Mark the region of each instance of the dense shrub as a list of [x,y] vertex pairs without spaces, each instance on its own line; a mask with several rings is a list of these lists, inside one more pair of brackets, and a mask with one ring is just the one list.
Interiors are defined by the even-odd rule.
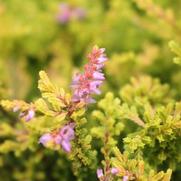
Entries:
[[0,100],[0,180],[7,181],[24,181],[59,180],[63,181],[82,180],[91,181],[95,180],[106,181],[116,180],[157,181],[181,180],[181,55],[181,15],[180,10],[181,4],[180,0],[121,0],[88,0],[46,1],[28,0],[24,1],[16,0],[0,1]]

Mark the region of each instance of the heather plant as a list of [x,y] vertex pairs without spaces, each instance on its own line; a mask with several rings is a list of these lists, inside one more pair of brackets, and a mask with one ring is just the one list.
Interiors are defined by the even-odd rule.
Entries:
[[102,0],[84,1],[86,0],[45,1],[28,0],[24,2],[16,0],[0,1],[0,63],[0,180],[7,181],[22,181],[26,180],[41,181],[59,180],[64,181],[74,180],[126,181],[177,181],[181,180],[181,96],[181,42],[180,35],[181,31],[180,12],[181,3],[177,0],[172,2],[168,0],[130,0],[126,1],[114,0],[110,1]]

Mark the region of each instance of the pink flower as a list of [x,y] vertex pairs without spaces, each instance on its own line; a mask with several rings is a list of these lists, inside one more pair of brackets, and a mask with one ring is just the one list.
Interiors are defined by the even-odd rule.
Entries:
[[97,177],[100,178],[104,176],[103,171],[103,170],[99,168],[98,170],[97,168]]
[[111,167],[111,172],[113,175],[117,175],[119,172],[119,170],[117,168],[113,167],[112,169]]
[[92,100],[92,94],[99,94],[101,93],[99,89],[100,86],[105,78],[103,72],[102,74],[102,69],[104,65],[104,63],[107,59],[106,55],[104,53],[105,49],[103,48],[98,48],[96,45],[88,56],[89,61],[88,64],[86,64],[84,68],[84,72],[82,74],[80,73],[76,74],[73,78],[72,86],[73,95],[73,99],[72,97],[73,102],[83,102],[87,104],[90,103],[95,102],[93,98]]
[[60,6],[60,11],[57,17],[58,21],[63,24],[64,24],[70,21],[72,15],[72,11],[70,6],[69,5],[65,3],[61,3]]
[[39,143],[44,144],[42,145],[46,146],[50,143],[53,143],[55,145],[61,145],[64,151],[66,152],[70,152],[71,150],[71,146],[70,141],[74,139],[75,135],[74,130],[74,126],[76,126],[72,123],[71,123],[67,125],[62,128],[57,132],[51,133],[47,133],[41,136],[39,140]]
[[48,133],[44,134],[44,135],[40,137],[39,142],[40,143],[42,143],[45,147],[47,143],[53,141],[53,136],[49,133]]
[[127,176],[123,176],[123,181],[128,181],[129,177]]
[[106,172],[105,174],[103,171],[103,169],[99,168],[97,170],[97,176],[101,181],[103,176],[104,177],[103,180],[108,180],[105,178],[110,177],[110,175],[114,176],[118,174],[119,172],[119,170],[117,168],[113,167],[111,168],[109,168]]
[[93,74],[93,78],[99,80],[104,80],[105,78],[103,73],[98,72],[94,72]]
[[77,8],[72,6],[67,3],[61,3],[60,5],[59,12],[57,16],[57,19],[60,23],[65,24],[71,21],[72,19],[81,20],[85,18],[86,14],[85,10],[83,8],[77,7]]
[[74,139],[74,124],[70,124],[65,126],[60,130],[59,134],[55,137],[55,143],[57,144],[61,144],[61,145],[65,152],[70,152],[71,150],[71,146],[70,141]]
[[27,122],[34,118],[35,114],[35,111],[32,109],[30,109],[24,112],[21,112],[19,116],[20,116],[20,117],[25,119],[26,122],[27,120]]
[[28,121],[29,121],[34,118],[35,114],[35,111],[32,109],[30,109],[25,117],[25,120]]

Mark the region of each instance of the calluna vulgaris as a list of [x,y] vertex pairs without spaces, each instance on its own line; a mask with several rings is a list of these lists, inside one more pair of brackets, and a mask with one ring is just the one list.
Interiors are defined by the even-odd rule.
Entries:
[[[175,103],[170,99],[162,99],[167,95],[168,87],[160,84],[158,80],[145,76],[132,80],[132,84],[123,87],[120,93],[123,103],[110,92],[98,102],[98,110],[94,110],[92,115],[99,123],[90,130],[86,129],[87,120],[84,114],[88,109],[88,105],[96,102],[94,96],[101,94],[100,87],[105,79],[103,69],[107,60],[105,49],[94,46],[92,50],[88,55],[88,63],[85,65],[82,73],[76,73],[73,77],[72,82],[70,86],[71,90],[71,94],[66,92],[58,86],[52,83],[44,71],[40,71],[40,79],[38,83],[38,88],[40,89],[42,97],[38,99],[34,102],[29,104],[23,101],[17,100],[11,101],[5,100],[1,101],[2,107],[13,112],[19,112],[19,117],[25,125],[26,131],[16,132],[17,136],[29,137],[37,140],[36,142],[45,147],[54,150],[63,151],[72,162],[73,172],[77,177],[81,175],[81,168],[86,168],[93,169],[98,180],[103,181],[121,180],[124,181],[134,180],[141,181],[170,181],[172,171],[169,169],[165,172],[161,171],[157,173],[152,170],[150,165],[147,165],[143,160],[143,149],[146,144],[152,150],[155,144],[159,142],[163,153],[168,146],[162,143],[166,137],[169,145],[173,139],[177,138],[180,133],[180,103]],[[137,124],[140,128],[135,134],[131,134],[124,139],[125,151],[122,154],[118,148],[119,143],[116,139],[123,130],[125,126],[122,122],[123,119],[127,119]],[[91,145],[92,138],[98,139],[102,145],[101,152],[103,156],[102,166],[95,166],[95,159],[97,153]],[[166,101],[166,107],[159,106],[151,107],[157,104],[154,98],[155,90],[163,93],[157,95],[157,101],[161,102]],[[65,13],[62,21],[66,21],[69,19],[66,5],[64,8]],[[135,99],[135,92],[139,95]],[[154,144],[150,141],[154,138]],[[107,65],[111,66],[109,60]],[[144,84],[144,89],[140,86]],[[155,154],[149,151],[149,154]],[[173,137],[169,137],[170,133]],[[160,159],[160,154],[157,158]],[[177,153],[173,152],[173,155]]]

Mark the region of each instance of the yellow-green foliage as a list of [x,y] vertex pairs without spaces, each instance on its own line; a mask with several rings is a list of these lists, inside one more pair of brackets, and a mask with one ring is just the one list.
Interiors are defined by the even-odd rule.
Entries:
[[[0,181],[15,181],[33,180],[44,181],[48,180],[63,181],[79,180],[92,181],[98,180],[96,173],[97,168],[102,168],[106,179],[100,178],[101,181],[122,181],[125,175],[130,174],[128,180],[147,181],[181,181],[181,175],[181,66],[181,15],[180,11],[181,1],[177,0],[68,0],[41,1],[35,0],[21,1],[17,0],[0,1],[0,146]],[[106,53],[109,59],[105,64],[105,79],[101,91],[101,95],[95,96],[96,104],[86,105],[81,102],[72,109],[71,88],[72,76],[83,68],[87,56],[94,44],[106,48]],[[60,146],[51,145],[47,148],[40,144],[39,140],[42,135],[58,130],[71,122],[75,123],[75,139],[71,140],[72,150],[69,154],[65,154]],[[57,16],[60,12],[60,4],[67,4],[73,9],[84,9],[85,16],[82,20],[75,17],[65,23],[58,22]],[[29,110],[34,111],[36,115],[28,122],[26,116]],[[111,174],[111,168],[116,167],[121,171],[116,175]]]
[[163,171],[157,173],[156,174],[154,170],[150,170],[148,165],[144,165],[146,164],[141,160],[132,159],[128,159],[126,155],[121,153],[117,147],[113,148],[113,150],[114,155],[116,156],[112,158],[112,162],[113,166],[119,169],[120,171],[121,172],[117,175],[118,179],[119,177],[122,178],[126,175],[126,177],[127,175],[129,180],[142,181],[150,181],[148,180],[157,181],[169,181],[171,178],[172,171],[169,169],[168,169],[165,174]]
[[100,122],[96,127],[92,128],[91,131],[92,135],[93,135],[98,138],[103,139],[104,139],[106,133],[108,133],[110,137],[109,143],[108,143],[110,147],[114,145],[115,145],[115,141],[112,137],[117,135],[117,137],[124,128],[124,124],[118,121],[121,119],[120,105],[120,99],[118,98],[114,98],[113,94],[111,93],[107,93],[104,99],[103,99],[98,103],[98,107],[102,110],[97,110],[92,113],[93,117]]
[[[156,108],[147,105],[143,108],[143,112],[140,115],[145,123],[144,129],[139,130],[127,136],[124,140],[125,145],[124,145],[126,153],[131,156],[133,154],[143,158],[150,157],[150,162],[153,166],[165,164],[167,163],[171,169],[175,169],[176,164],[180,163],[181,159],[179,151],[180,149],[180,133],[181,117],[180,102],[176,103],[170,103],[165,106],[160,106]],[[152,159],[154,156],[155,160]]]
[[174,41],[170,41],[169,44],[171,51],[175,53],[177,57],[176,57],[173,59],[174,63],[181,65],[181,46],[179,45],[175,42]]
[[172,101],[171,100],[171,98],[169,94],[170,94],[169,87],[167,84],[163,84],[163,86],[160,82],[159,79],[154,79],[149,76],[143,75],[137,78],[133,77],[132,79],[131,77],[131,84],[128,84],[123,87],[120,91],[120,95],[123,100],[130,105],[134,105],[143,106],[146,104],[150,103],[152,105],[159,104]]

